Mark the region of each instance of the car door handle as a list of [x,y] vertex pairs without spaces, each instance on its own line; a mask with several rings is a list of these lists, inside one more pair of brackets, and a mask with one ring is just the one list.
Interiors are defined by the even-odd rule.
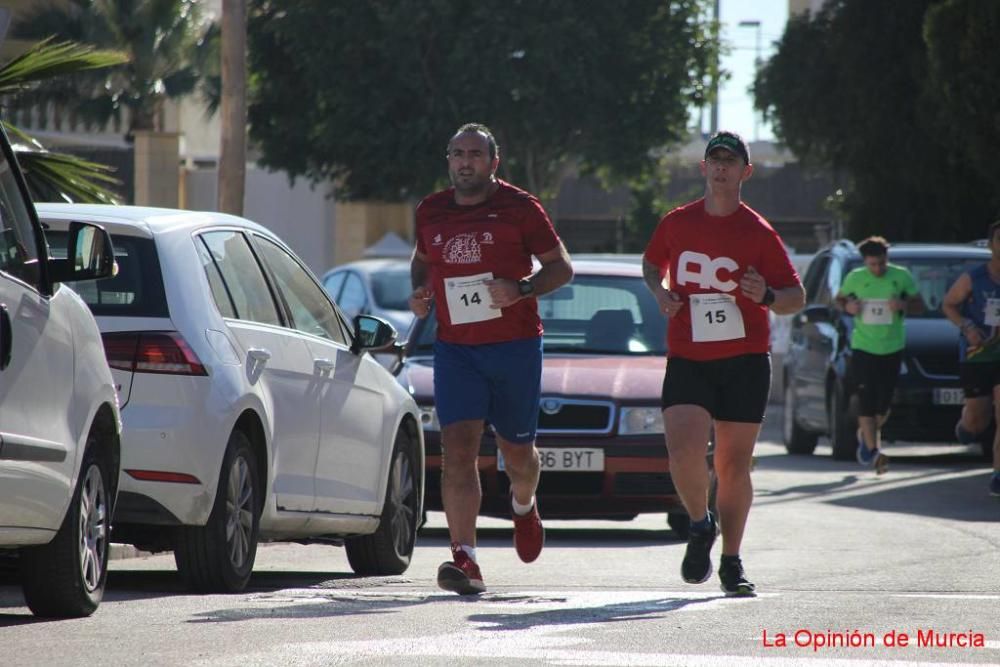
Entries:
[[11,320],[7,309],[6,304],[0,304],[0,370],[5,369],[9,364],[11,360],[12,350],[12,338],[13,334]]
[[255,364],[264,364],[271,358],[271,354],[267,349],[259,348],[250,348],[247,353],[248,360],[249,360]]
[[334,362],[329,359],[325,358],[319,358],[314,360],[314,369],[318,372],[322,373],[326,373],[334,370],[335,365]]

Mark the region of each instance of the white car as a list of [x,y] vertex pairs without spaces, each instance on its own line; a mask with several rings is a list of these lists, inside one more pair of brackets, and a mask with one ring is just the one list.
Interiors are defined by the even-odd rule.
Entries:
[[[78,295],[60,283],[67,280],[84,281],[112,275],[114,263],[109,234],[93,224],[74,222],[63,239],[60,258],[50,258],[45,238],[7,142],[0,131],[0,335],[0,551],[17,557],[26,604],[37,616],[74,617],[90,615],[100,604],[106,582],[111,518],[118,486],[120,421],[116,393],[94,318]],[[67,241],[73,260],[67,260]]]
[[414,317],[408,305],[408,299],[412,291],[410,276],[410,259],[363,259],[337,266],[324,273],[321,280],[324,287],[350,320],[358,314],[370,314],[384,319],[394,326],[399,333],[404,335],[408,332]]
[[173,550],[179,573],[193,589],[201,591],[240,591],[251,575],[258,540],[343,541],[352,567],[358,574],[398,574],[409,566],[423,503],[424,444],[416,405],[394,378],[365,351],[391,347],[397,335],[390,325],[374,317],[360,316],[355,331],[314,277],[288,247],[268,229],[243,218],[215,213],[132,207],[44,204],[37,208],[52,237],[75,221],[95,222],[111,232],[119,272],[114,279],[78,287],[97,319],[122,402],[122,479],[112,538],[150,551]]

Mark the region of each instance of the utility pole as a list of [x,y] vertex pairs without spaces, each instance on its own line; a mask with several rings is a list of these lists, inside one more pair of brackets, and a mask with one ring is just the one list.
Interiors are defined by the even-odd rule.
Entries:
[[[717,59],[715,71],[712,81],[712,100],[710,116],[710,130],[709,134],[711,135],[718,131],[719,119],[719,71],[721,64]],[[713,16],[716,25],[719,25],[720,17],[720,0],[714,0]]]

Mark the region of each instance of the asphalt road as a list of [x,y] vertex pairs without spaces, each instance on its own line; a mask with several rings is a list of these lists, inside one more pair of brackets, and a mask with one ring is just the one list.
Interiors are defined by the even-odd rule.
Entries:
[[548,522],[547,547],[536,564],[522,565],[513,552],[509,521],[483,520],[478,555],[489,591],[479,598],[462,598],[435,588],[435,567],[449,556],[442,514],[432,514],[409,571],[400,577],[357,579],[339,547],[274,544],[261,546],[250,591],[234,596],[193,596],[180,588],[170,554],[114,560],[106,600],[91,619],[40,622],[30,616],[12,580],[0,581],[0,665],[721,665],[1000,664],[1000,502],[987,496],[988,467],[972,451],[942,446],[890,446],[893,467],[883,476],[829,458],[826,446],[811,457],[790,457],[776,441],[781,408],[772,406],[754,473],[755,498],[744,549],[744,561],[761,594],[753,600],[724,599],[714,578],[701,586],[684,585],[678,573],[684,546],[666,527],[664,515],[646,515],[630,522]]

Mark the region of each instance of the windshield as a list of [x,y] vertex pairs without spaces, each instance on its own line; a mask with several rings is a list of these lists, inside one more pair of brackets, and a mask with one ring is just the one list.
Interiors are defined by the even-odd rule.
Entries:
[[412,291],[409,267],[372,273],[370,277],[373,297],[379,308],[389,310],[409,310],[408,299]]
[[[664,355],[666,351],[666,320],[659,310],[656,302],[640,277],[620,276],[577,275],[571,284],[538,298],[538,309],[544,325],[544,351],[550,353],[604,354],[621,355]],[[430,316],[420,329],[413,353],[430,353],[436,334],[436,320]]]
[[[931,319],[945,317],[941,309],[941,304],[946,293],[950,287],[960,275],[985,261],[984,257],[952,258],[935,258],[931,257],[915,258],[890,257],[890,263],[907,268],[912,274],[926,306],[926,311],[922,315],[908,316],[908,319],[916,318]],[[860,261],[853,261],[846,266],[848,272],[862,265]]]

